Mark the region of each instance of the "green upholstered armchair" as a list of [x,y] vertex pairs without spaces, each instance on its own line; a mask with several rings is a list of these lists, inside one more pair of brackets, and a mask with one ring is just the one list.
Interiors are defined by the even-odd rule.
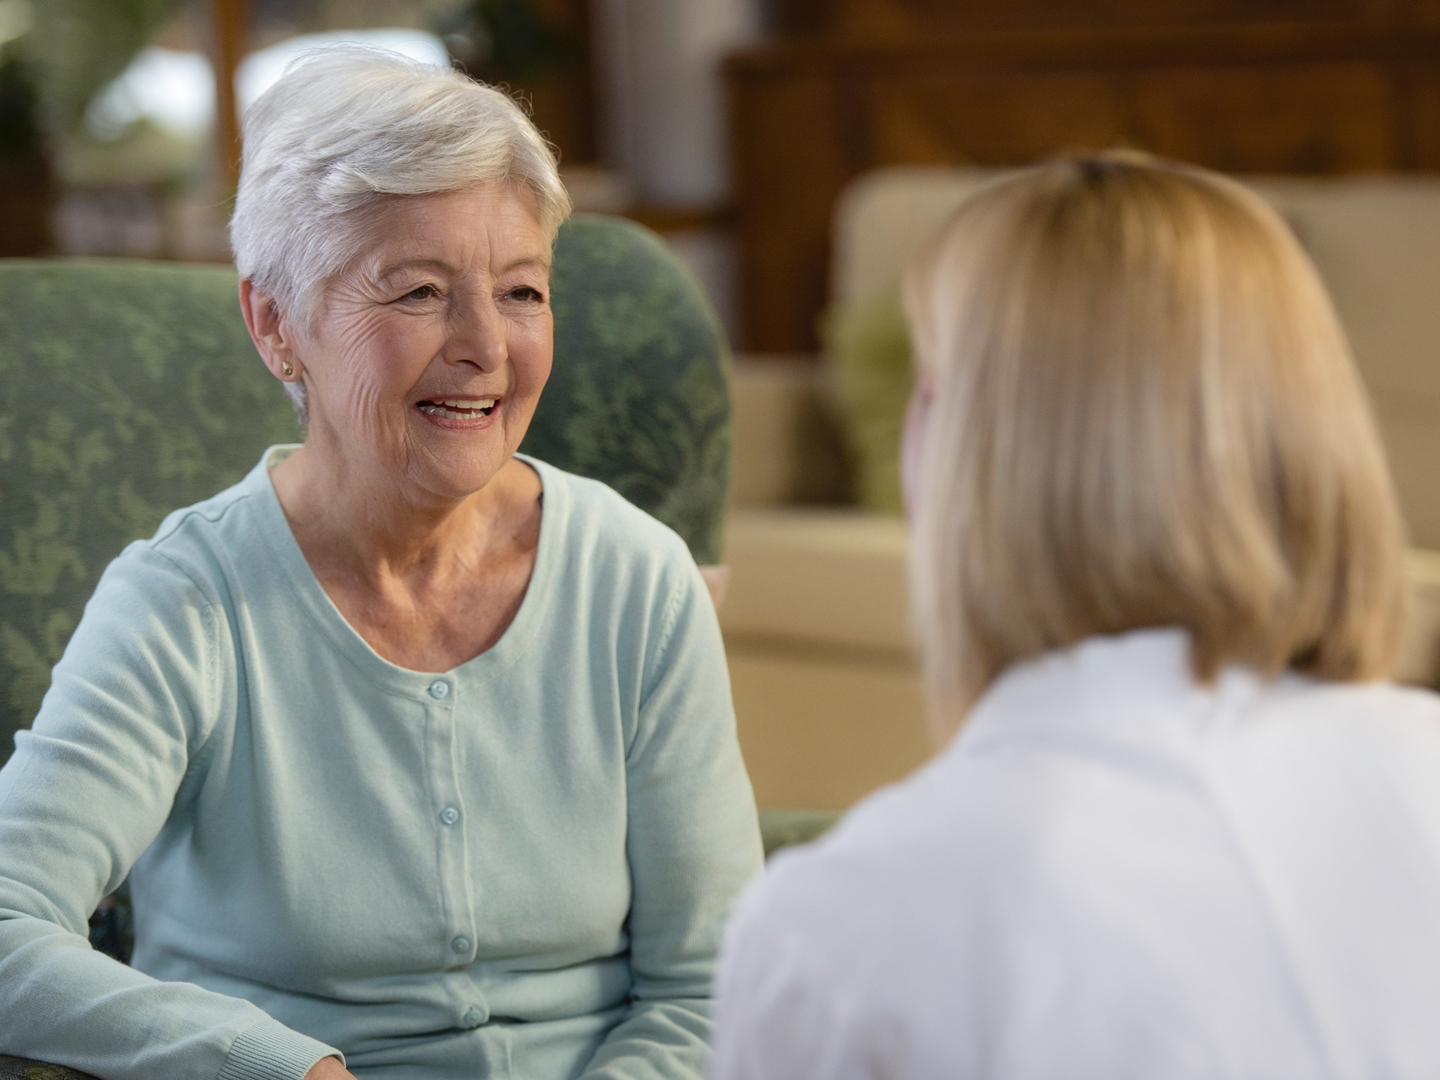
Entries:
[[[242,478],[267,445],[302,438],[287,397],[256,356],[240,317],[233,269],[118,260],[0,260],[0,764],[10,756],[14,733],[32,721],[57,662],[104,567],[128,542],[151,535],[168,511],[201,500]],[[576,214],[559,232],[554,262],[555,365],[522,449],[562,468],[603,480],[678,531],[702,566],[719,563],[729,475],[730,408],[727,352],[714,314],[690,275],[655,235],[621,219]],[[790,812],[762,817],[767,851],[815,835],[833,816]],[[93,925],[92,942],[116,956],[126,955],[124,903],[108,905]],[[0,1080],[60,1080],[84,1075],[61,1067],[0,1055]]]
[[[303,437],[287,398],[256,356],[240,317],[233,269],[115,260],[0,260],[0,764],[11,755],[14,733],[32,721],[57,662],[104,567],[129,541],[151,535],[168,512],[207,497],[243,477],[267,445]],[[701,565],[719,563],[729,475],[730,400],[727,350],[713,312],[688,272],[653,233],[621,219],[577,214],[559,231],[553,268],[556,363],[522,450],[563,468],[603,480],[680,533]],[[60,1067],[0,1056],[0,1079],[79,1077]],[[113,906],[91,935],[96,944],[123,957],[123,924]]]

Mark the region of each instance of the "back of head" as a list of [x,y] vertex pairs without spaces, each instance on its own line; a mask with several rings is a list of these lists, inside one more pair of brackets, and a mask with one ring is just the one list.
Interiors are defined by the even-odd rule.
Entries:
[[913,264],[906,290],[920,364],[934,387],[915,508],[914,606],[938,729],[949,730],[988,683],[1008,665],[1089,635],[1175,625],[1190,631],[1196,676],[1205,680],[1230,661],[1273,673],[1288,667],[1342,681],[1381,676],[1393,664],[1404,619],[1403,532],[1378,438],[1343,333],[1317,274],[1284,223],[1255,194],[1215,174],[1134,154],[1118,153],[1046,164],[999,182],[969,200]]

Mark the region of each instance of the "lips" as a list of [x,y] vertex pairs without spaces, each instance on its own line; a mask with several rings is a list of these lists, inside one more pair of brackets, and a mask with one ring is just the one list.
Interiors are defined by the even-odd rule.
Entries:
[[446,397],[448,398],[421,400],[416,407],[428,415],[455,420],[473,419],[483,416],[490,415],[497,403],[494,397],[478,398]]

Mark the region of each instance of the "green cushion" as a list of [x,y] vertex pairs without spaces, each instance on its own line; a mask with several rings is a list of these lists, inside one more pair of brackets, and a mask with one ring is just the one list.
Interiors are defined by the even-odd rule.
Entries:
[[[58,660],[104,567],[131,540],[151,535],[168,511],[203,499],[240,479],[271,443],[299,441],[301,434],[285,394],[257,358],[240,317],[233,269],[122,260],[0,260],[0,763],[10,756],[14,733],[32,720]],[[552,295],[556,323],[554,371],[522,449],[558,466],[603,480],[680,532],[702,564],[719,560],[729,461],[728,359],[716,320],[694,281],[658,237],[621,219],[578,215],[563,227],[557,243]]]
[[867,304],[832,308],[821,323],[821,335],[838,401],[843,433],[854,469],[856,502],[874,512],[897,515],[903,512],[899,464],[901,432],[913,380],[908,326],[898,293],[883,296]]

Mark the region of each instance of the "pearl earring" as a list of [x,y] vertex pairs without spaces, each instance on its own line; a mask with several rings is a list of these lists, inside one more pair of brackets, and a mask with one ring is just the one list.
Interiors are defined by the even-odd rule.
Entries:
[[281,365],[281,369],[283,373],[287,378],[293,376],[295,370],[289,361],[282,361]]

